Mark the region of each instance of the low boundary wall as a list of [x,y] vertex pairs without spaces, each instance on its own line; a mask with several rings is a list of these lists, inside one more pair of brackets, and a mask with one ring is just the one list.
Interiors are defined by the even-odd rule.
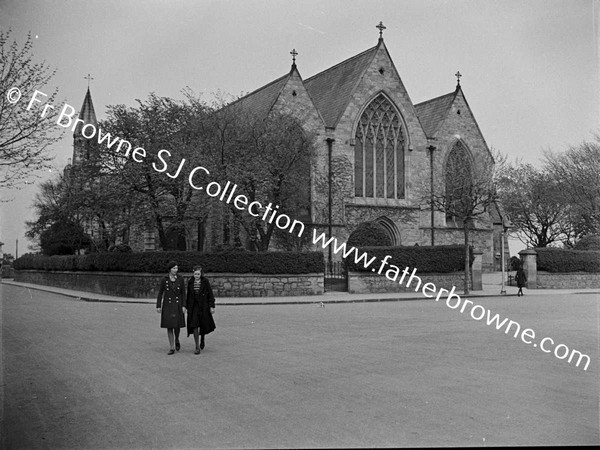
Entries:
[[546,289],[571,289],[600,288],[600,273],[588,273],[584,272],[566,273],[554,273],[541,271],[537,271],[537,288]]
[[518,252],[523,262],[523,266],[527,279],[527,288],[532,289],[542,288],[549,289],[571,289],[600,288],[600,273],[582,272],[577,272],[559,273],[540,271],[537,270],[537,252],[533,249],[526,249]]
[[[166,274],[132,273],[120,272],[78,272],[56,271],[14,270],[14,281],[37,284],[131,298],[156,298],[158,293],[158,283]],[[279,274],[275,275],[253,274],[217,273],[207,275],[216,297],[266,297],[312,295],[324,294],[324,273],[298,274]],[[193,275],[190,273],[181,273],[187,279]]]
[[[348,283],[349,293],[393,293],[414,292],[419,280],[413,279],[409,287],[405,287],[410,277],[406,276],[402,284],[390,280],[383,275],[364,272],[349,272],[348,277]],[[436,274],[418,272],[415,274],[421,281],[420,290],[425,283],[433,283],[437,289],[443,288],[450,291],[454,285],[458,291],[464,289],[464,273]]]

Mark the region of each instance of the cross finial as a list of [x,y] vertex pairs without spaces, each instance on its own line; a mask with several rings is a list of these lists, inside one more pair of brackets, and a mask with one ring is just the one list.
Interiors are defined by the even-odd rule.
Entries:
[[382,39],[383,30],[387,28],[383,25],[382,21],[380,21],[380,23],[375,27],[379,29],[379,39]]
[[91,80],[95,79],[88,73],[87,77],[85,77],[83,78],[88,80],[88,89],[90,84],[90,80]]
[[292,55],[293,59],[293,65],[295,66],[296,61],[296,57],[298,54],[298,52],[294,49],[289,53]]
[[460,86],[460,79],[462,76],[458,70],[457,73],[455,75],[457,78],[457,87]]

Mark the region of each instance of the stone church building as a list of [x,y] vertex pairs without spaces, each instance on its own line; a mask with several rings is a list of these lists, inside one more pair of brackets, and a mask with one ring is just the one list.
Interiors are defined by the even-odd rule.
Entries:
[[[380,23],[377,45],[304,80],[295,61],[297,53],[292,50],[293,62],[288,73],[243,97],[235,102],[257,117],[266,117],[272,110],[296,116],[307,131],[316,136],[317,156],[309,179],[311,204],[310,217],[306,225],[334,236],[341,242],[347,240],[355,228],[363,222],[376,221],[384,227],[395,246],[459,244],[464,243],[463,224],[441,212],[431,210],[427,197],[432,184],[439,185],[457,174],[452,173],[452,160],[465,164],[477,160],[493,164],[493,158],[460,84],[460,73],[456,74],[458,81],[454,91],[414,105],[384,43],[382,32],[385,27]],[[502,229],[507,222],[499,207],[495,207],[475,221],[471,234],[473,248],[483,251],[482,261],[484,270],[501,270],[501,245],[505,246],[505,258],[508,259],[508,245]],[[210,250],[220,238],[212,234],[210,226],[202,231],[194,222],[188,229],[186,248]],[[151,231],[145,231],[143,240],[131,246],[138,250],[153,250],[156,242]],[[80,116],[93,114],[90,121],[96,120],[88,90]],[[74,164],[85,149],[85,143],[75,141]],[[316,180],[326,180],[325,185]]]
[[[271,110],[287,113],[298,118],[307,130],[317,135],[317,160],[311,175],[311,220],[313,227],[345,241],[361,222],[376,221],[386,229],[394,245],[436,245],[464,243],[464,234],[461,223],[441,212],[432,212],[427,199],[431,182],[438,185],[456,174],[450,173],[448,161],[454,159],[464,164],[477,160],[493,164],[491,153],[460,85],[460,73],[455,91],[418,104],[413,104],[384,42],[382,32],[384,27],[380,23],[380,36],[377,45],[304,80],[295,62],[296,52],[292,50],[293,62],[290,72],[242,98],[237,102],[257,116],[266,116]],[[471,235],[473,248],[483,251],[483,270],[500,270],[501,241],[508,250],[506,239],[502,237],[503,225],[500,208],[496,207],[476,220]],[[329,187],[320,190],[315,179],[326,179],[331,185],[331,204],[329,204]]]

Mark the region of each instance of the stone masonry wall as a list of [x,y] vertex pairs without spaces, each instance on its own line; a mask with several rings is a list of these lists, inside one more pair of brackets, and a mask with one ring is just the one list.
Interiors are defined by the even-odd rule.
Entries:
[[578,273],[553,273],[538,271],[537,274],[537,289],[571,289],[600,288],[600,273],[586,273],[582,272]]
[[[369,273],[351,272],[348,275],[349,292],[362,294],[365,293],[389,293],[414,292],[418,284],[416,279],[412,280],[410,287],[406,288],[406,284],[409,278],[407,277],[401,286],[398,282],[392,281],[381,275]],[[438,274],[418,273],[414,274],[421,279],[421,284],[418,292],[422,292],[423,285],[426,283],[433,283],[438,290],[443,288],[449,291],[454,287],[458,290],[464,287],[464,273]]]
[[[109,273],[101,272],[51,272],[27,270],[15,271],[14,277],[15,281],[37,284],[131,298],[157,298],[159,282],[164,275],[114,272]],[[215,297],[266,297],[312,295],[324,294],[324,282],[323,273],[278,275],[219,273],[208,275]],[[181,273],[187,279],[193,275],[190,273]]]

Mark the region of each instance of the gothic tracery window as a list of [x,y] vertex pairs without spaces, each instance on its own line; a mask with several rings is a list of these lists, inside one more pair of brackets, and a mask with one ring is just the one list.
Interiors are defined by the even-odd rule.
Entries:
[[405,197],[404,186],[404,154],[405,140],[399,114],[392,104],[384,95],[380,94],[370,103],[361,116],[356,130],[355,139],[355,197],[362,197],[396,199]]

